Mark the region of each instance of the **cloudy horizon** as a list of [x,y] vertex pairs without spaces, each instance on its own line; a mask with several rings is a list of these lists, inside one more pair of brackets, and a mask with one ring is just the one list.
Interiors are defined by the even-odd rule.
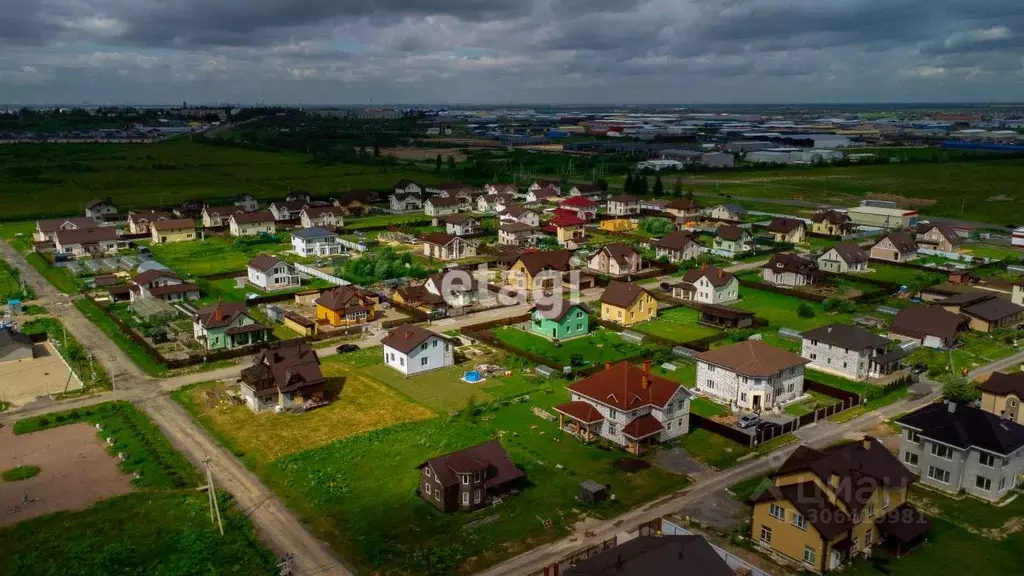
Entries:
[[453,0],[438,3],[421,0],[179,0],[38,0],[8,5],[0,16],[0,102],[26,104],[103,104],[200,102],[267,103],[291,105],[484,104],[677,104],[937,102],[1024,102],[1024,2],[1005,0],[723,0]]

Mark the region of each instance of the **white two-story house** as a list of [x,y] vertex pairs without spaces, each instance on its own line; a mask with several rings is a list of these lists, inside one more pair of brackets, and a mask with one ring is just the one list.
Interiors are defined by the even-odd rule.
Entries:
[[311,257],[339,255],[345,252],[344,246],[340,243],[337,235],[322,227],[312,227],[294,230],[291,236],[291,241],[294,253],[304,257]]
[[737,300],[739,296],[739,281],[733,274],[714,266],[706,266],[688,271],[683,277],[680,283],[673,285],[673,296],[677,299],[698,302],[704,304],[723,304]]
[[413,324],[405,324],[391,330],[382,341],[384,358],[386,364],[407,376],[413,375],[453,365],[454,361],[453,345],[449,339]]
[[259,212],[243,212],[230,215],[229,220],[229,228],[231,235],[236,237],[243,236],[255,236],[262,233],[271,235],[276,233],[276,222],[271,212],[261,211]]
[[258,254],[247,265],[247,278],[250,283],[266,291],[285,289],[301,285],[301,279],[293,266],[289,263],[265,254]]
[[787,351],[756,340],[748,340],[704,352],[697,356],[696,389],[714,400],[736,409],[756,412],[779,409],[785,404],[803,396],[804,366],[809,360]]

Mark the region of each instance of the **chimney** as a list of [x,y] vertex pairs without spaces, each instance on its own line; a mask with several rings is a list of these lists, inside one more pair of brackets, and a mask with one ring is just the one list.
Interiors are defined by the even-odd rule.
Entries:
[[719,269],[719,278],[724,278],[725,272],[725,270],[723,269]]
[[611,370],[612,366],[612,362],[610,361],[606,361],[605,364],[605,370]]
[[872,442],[872,438],[868,436],[865,436],[862,440],[862,445],[863,449],[867,451],[871,449]]
[[406,329],[404,335],[405,338],[408,339],[412,337],[414,335],[413,334],[412,330],[408,329]]
[[215,320],[219,322],[224,320],[223,319],[224,315],[223,316],[223,311],[219,303],[218,304],[215,308]]
[[641,386],[644,391],[648,390],[651,383],[651,375],[650,371],[651,365],[651,360],[644,360],[644,366],[643,371],[641,379]]
[[643,366],[644,374],[649,376],[651,373],[651,366],[652,362],[650,359],[646,359],[644,362]]
[[955,412],[956,408],[956,402],[949,401],[947,404],[948,413],[950,413],[951,414]]
[[832,331],[832,327],[831,325],[827,327],[827,333],[831,333]]

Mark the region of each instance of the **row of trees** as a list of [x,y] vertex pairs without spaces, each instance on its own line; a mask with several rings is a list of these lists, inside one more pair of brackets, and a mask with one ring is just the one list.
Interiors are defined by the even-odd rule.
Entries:
[[665,186],[660,174],[656,174],[654,179],[653,186],[650,185],[650,181],[648,176],[641,173],[628,172],[623,187],[625,193],[641,196],[649,195],[660,196],[668,195],[678,198],[682,197],[693,198],[692,190],[684,192],[682,182],[680,178],[675,178],[669,191]]

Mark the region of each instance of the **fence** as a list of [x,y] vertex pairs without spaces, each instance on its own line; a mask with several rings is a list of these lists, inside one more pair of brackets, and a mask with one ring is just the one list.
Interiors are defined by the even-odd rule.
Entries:
[[744,287],[771,292],[794,297],[813,302],[821,303],[827,298],[821,295],[807,293],[802,291],[772,285],[764,283],[747,280],[742,278],[738,278],[739,284]]
[[295,263],[294,266],[297,271],[301,273],[327,281],[339,286],[349,285],[351,283],[343,279],[321,271],[317,269],[299,263]]
[[351,250],[358,252],[364,252],[368,250],[368,247],[364,244],[357,242],[352,241],[340,237],[336,240],[340,244]]
[[197,278],[203,280],[211,281],[241,277],[246,277],[248,273],[247,270],[240,270],[234,271],[225,272],[202,276],[198,276]]
[[[750,576],[772,576],[770,573],[763,570],[741,558],[720,547],[709,543],[712,547],[731,569],[737,573],[746,573]],[[698,535],[681,527],[666,519],[662,518],[661,523],[661,531],[663,535]]]

